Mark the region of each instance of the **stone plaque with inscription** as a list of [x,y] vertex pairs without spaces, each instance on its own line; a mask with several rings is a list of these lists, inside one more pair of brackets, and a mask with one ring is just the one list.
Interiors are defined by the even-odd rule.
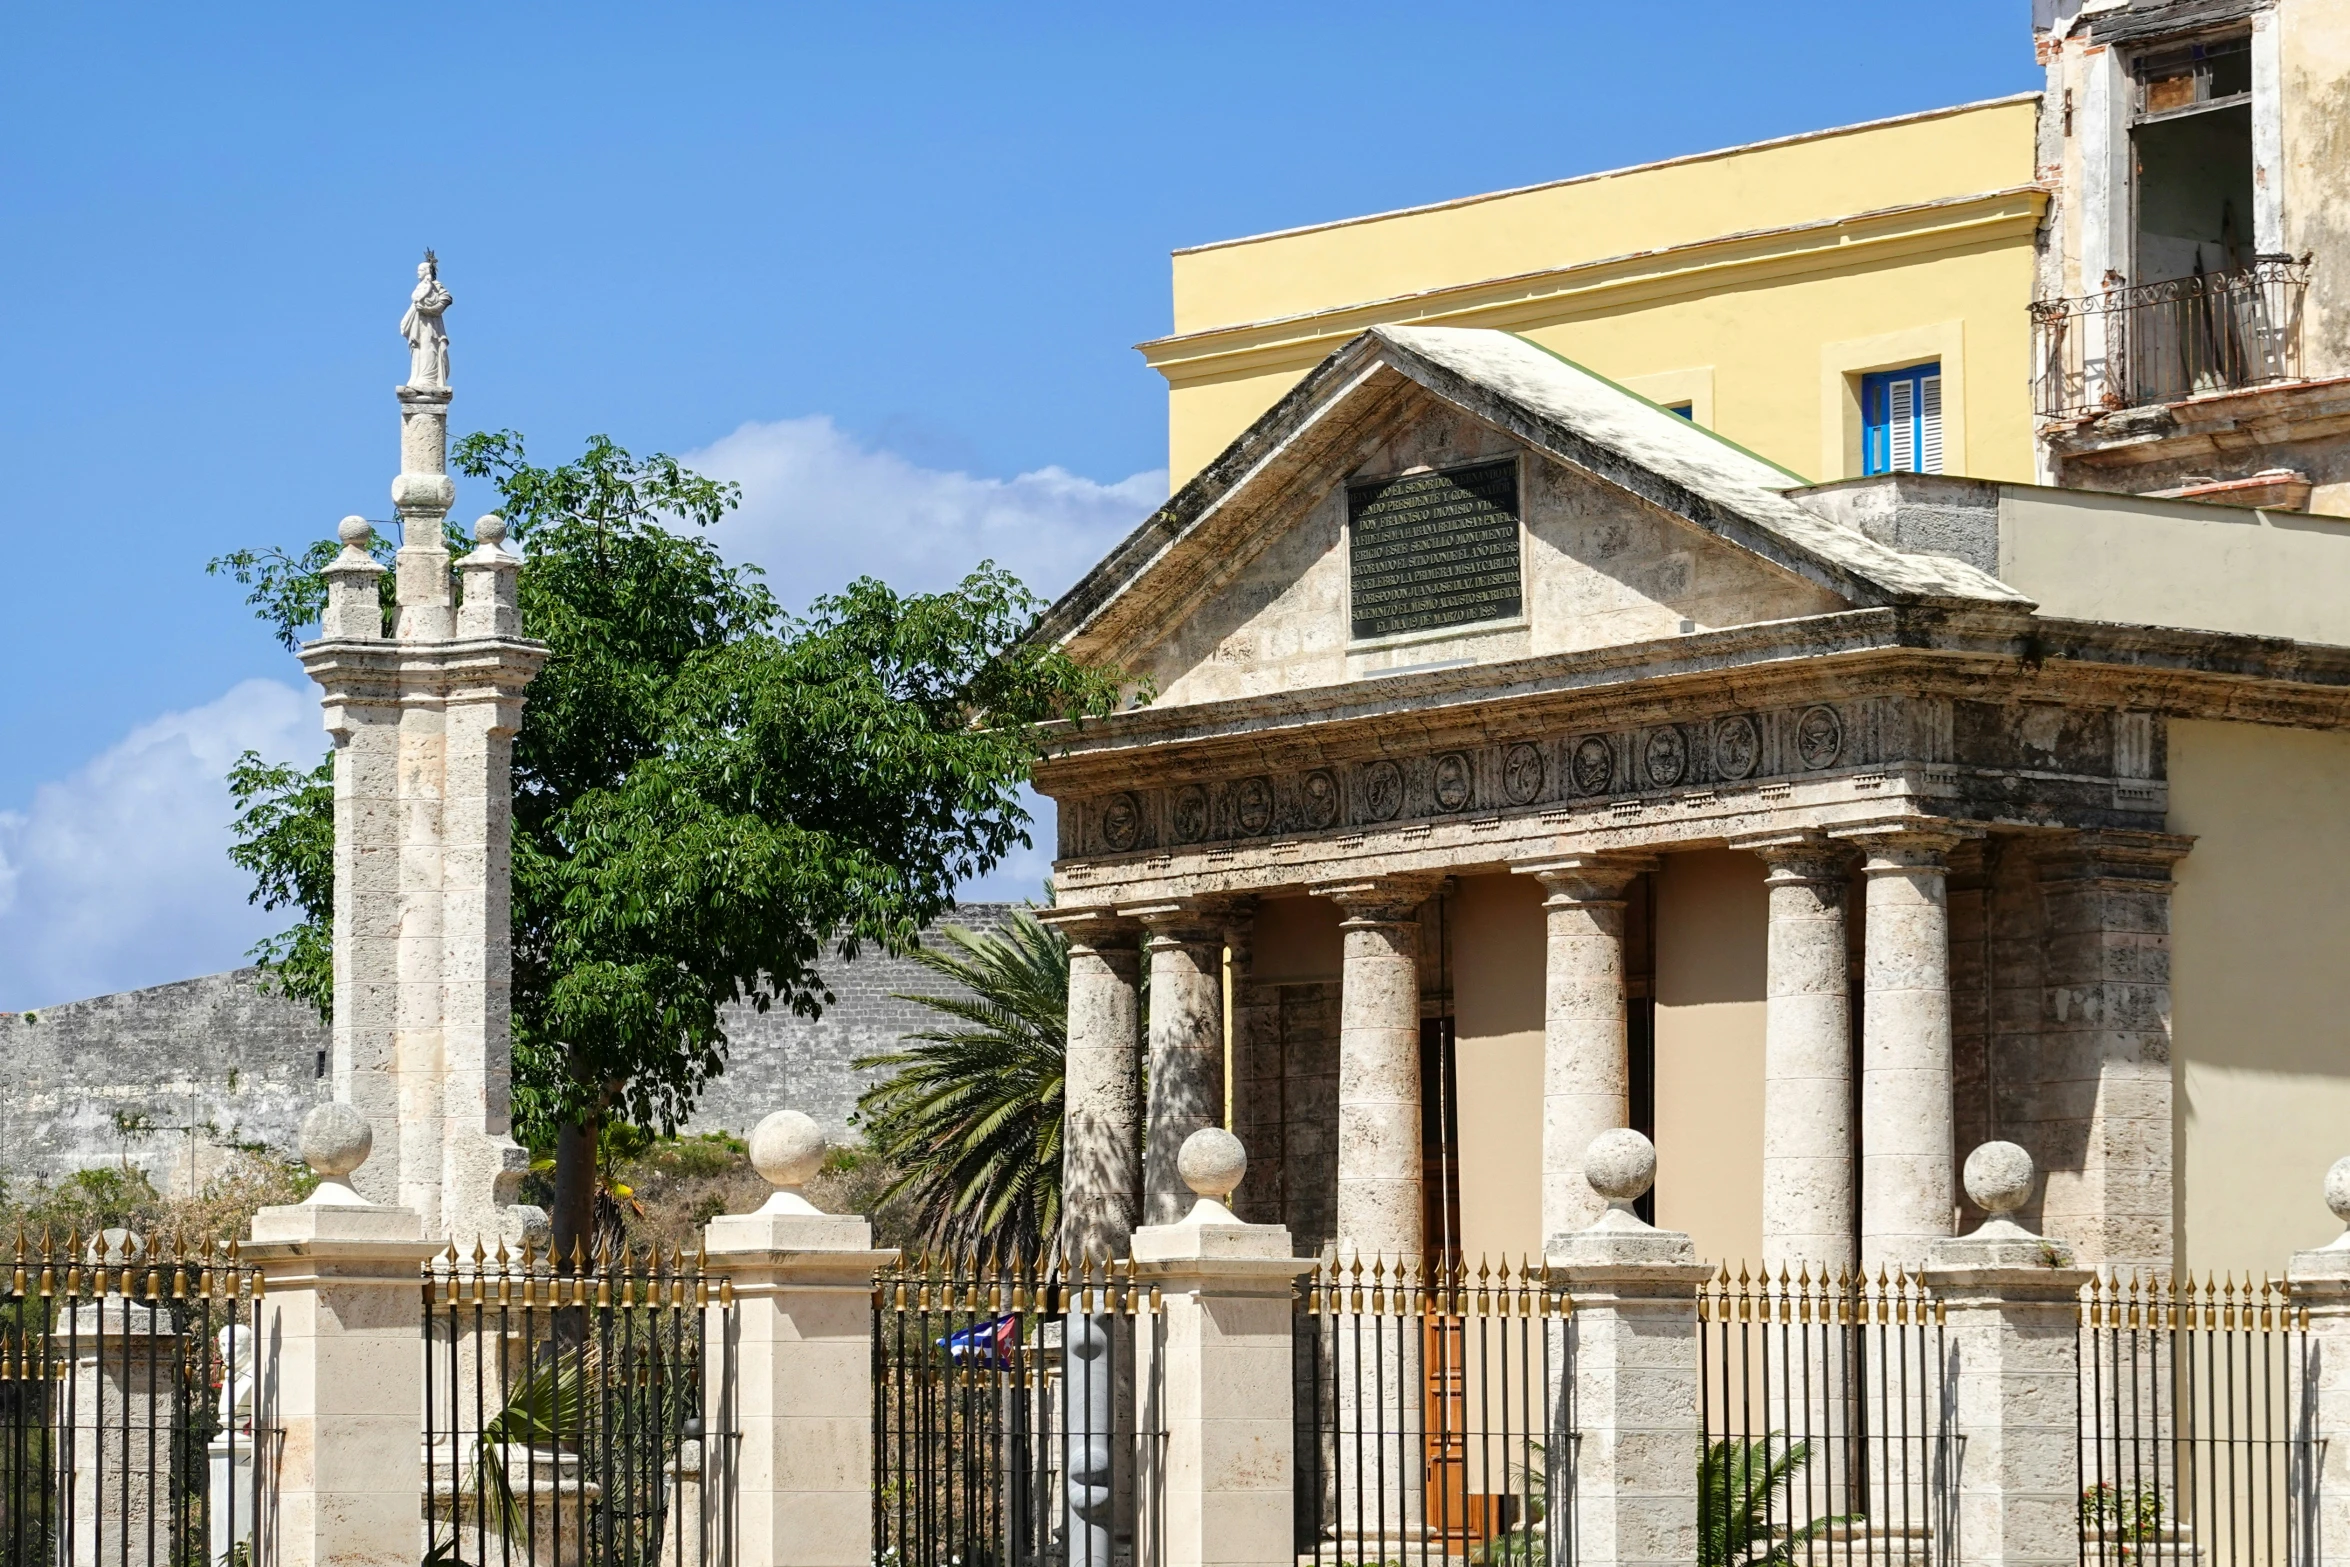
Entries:
[[1350,487],[1352,635],[1357,640],[1514,617],[1521,612],[1518,476],[1514,459],[1434,472],[1421,472]]

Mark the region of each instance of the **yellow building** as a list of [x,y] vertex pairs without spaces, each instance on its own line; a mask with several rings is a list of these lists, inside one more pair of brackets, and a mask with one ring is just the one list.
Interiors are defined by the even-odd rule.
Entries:
[[1925,364],[1939,367],[1944,471],[2026,482],[2034,477],[2029,348],[2036,233],[2048,198],[2033,181],[2038,94],[2027,94],[1427,206],[1196,247],[1174,254],[1172,334],[1141,346],[1170,385],[1170,467],[1180,486],[1335,348],[1373,323],[1492,327],[1518,333],[1718,432],[1794,473],[1820,482],[1862,474],[1863,376]]

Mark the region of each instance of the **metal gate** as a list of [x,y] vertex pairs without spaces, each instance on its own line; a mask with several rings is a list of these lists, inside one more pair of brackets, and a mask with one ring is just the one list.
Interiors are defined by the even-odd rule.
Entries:
[[709,1277],[682,1253],[553,1258],[526,1241],[519,1251],[461,1257],[453,1247],[424,1272],[426,1559],[482,1567],[724,1567],[732,1553],[732,1510],[715,1505],[732,1470],[735,1433],[714,1428],[712,1391],[732,1385],[731,1280]]

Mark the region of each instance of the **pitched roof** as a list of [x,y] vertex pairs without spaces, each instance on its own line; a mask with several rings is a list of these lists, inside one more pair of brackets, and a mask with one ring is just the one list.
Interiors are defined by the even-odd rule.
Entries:
[[1489,329],[1379,326],[1358,336],[1323,361],[1049,609],[1035,634],[1058,643],[1080,636],[1195,536],[1209,518],[1276,472],[1308,432],[1329,429],[1350,401],[1381,396],[1371,384],[1385,368],[1561,462],[1565,462],[1862,607],[1908,604],[2029,606],[2031,600],[1979,569],[1950,557],[1900,552],[1804,507],[1783,493],[1808,481],[1515,334]]

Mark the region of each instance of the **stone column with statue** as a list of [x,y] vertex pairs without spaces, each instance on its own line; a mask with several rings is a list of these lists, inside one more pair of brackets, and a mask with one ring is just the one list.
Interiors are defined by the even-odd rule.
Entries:
[[333,1093],[367,1119],[381,1156],[358,1175],[368,1200],[415,1210],[430,1237],[453,1240],[518,1238],[544,1217],[517,1202],[528,1159],[510,1137],[510,964],[508,922],[512,744],[527,687],[547,651],[520,635],[516,591],[521,560],[504,546],[505,524],[493,514],[476,523],[473,547],[453,564],[444,525],[456,491],[447,470],[448,352],[443,317],[452,302],[429,252],[401,329],[411,348],[410,382],[398,388],[402,467],[391,488],[402,536],[394,564],[396,608],[387,635],[370,522],[353,516],[340,525],[341,553],[325,571],[329,591],[319,638],[301,649],[304,666],[321,687],[326,726],[334,742],[335,842]]

